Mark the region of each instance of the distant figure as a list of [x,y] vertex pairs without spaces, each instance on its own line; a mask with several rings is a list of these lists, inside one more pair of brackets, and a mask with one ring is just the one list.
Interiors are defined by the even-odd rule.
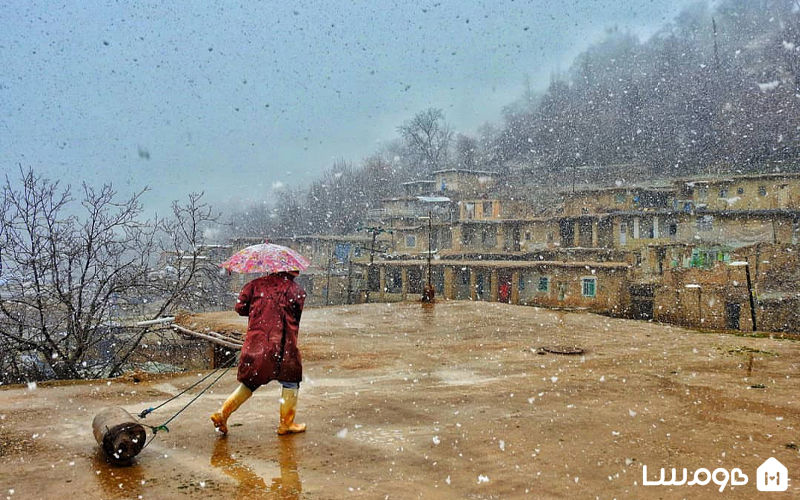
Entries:
[[510,303],[511,288],[510,284],[504,281],[500,284],[499,289],[499,302]]
[[423,289],[422,301],[426,303],[431,303],[435,302],[435,289],[431,284],[426,284]]
[[227,419],[259,387],[273,380],[278,380],[282,387],[280,411],[280,424],[277,430],[278,435],[304,432],[307,425],[294,423],[297,400],[302,373],[301,357],[297,345],[299,325],[306,295],[305,291],[293,280],[299,273],[294,271],[265,275],[246,284],[239,295],[235,309],[239,315],[249,317],[247,334],[242,348],[237,378],[241,385],[227,398],[220,411],[210,416],[215,426],[222,434],[227,434]]

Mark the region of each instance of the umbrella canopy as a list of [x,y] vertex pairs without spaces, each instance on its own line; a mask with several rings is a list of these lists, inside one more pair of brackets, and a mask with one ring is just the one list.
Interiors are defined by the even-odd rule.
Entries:
[[295,251],[286,247],[265,242],[266,243],[246,247],[235,254],[221,266],[230,272],[244,273],[273,273],[293,271],[304,271],[309,267],[310,261]]

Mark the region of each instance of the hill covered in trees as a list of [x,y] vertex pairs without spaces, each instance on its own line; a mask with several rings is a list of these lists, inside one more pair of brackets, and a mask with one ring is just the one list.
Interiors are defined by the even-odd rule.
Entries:
[[548,89],[538,94],[529,89],[505,108],[500,123],[483,125],[476,136],[454,133],[440,109],[426,109],[398,127],[398,139],[357,164],[339,160],[320,178],[303,187],[282,189],[270,205],[255,206],[233,217],[233,234],[299,234],[353,231],[368,208],[376,207],[381,198],[397,194],[401,182],[421,178],[440,168],[478,168],[502,173],[510,193],[531,192],[540,187],[577,181],[612,182],[628,171],[631,178],[666,178],[685,175],[763,171],[797,171],[800,148],[800,0],[724,0],[712,6],[702,1],[691,5],[646,41],[613,27],[607,30],[605,38],[579,55],[566,72],[552,75]]

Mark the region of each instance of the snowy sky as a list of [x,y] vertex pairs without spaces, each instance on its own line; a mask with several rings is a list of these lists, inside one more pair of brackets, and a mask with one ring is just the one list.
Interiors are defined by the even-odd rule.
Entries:
[[572,58],[614,24],[646,36],[671,19],[691,0],[399,1],[226,2],[126,1],[59,2],[14,0],[0,4],[0,164],[5,173],[30,166],[51,177],[71,183],[111,181],[124,193],[148,185],[153,188],[145,200],[149,209],[163,210],[171,200],[192,191],[206,190],[211,201],[229,207],[245,200],[270,198],[273,184],[302,184],[341,158],[357,161],[397,135],[395,127],[424,107],[441,107],[457,130],[472,133],[485,121],[499,121],[501,108],[521,95],[525,73],[537,89],[544,88],[553,70],[566,70]]

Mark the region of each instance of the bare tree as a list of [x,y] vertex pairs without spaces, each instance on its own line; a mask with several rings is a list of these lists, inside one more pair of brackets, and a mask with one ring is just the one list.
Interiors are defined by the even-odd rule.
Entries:
[[[185,206],[173,205],[173,219],[142,221],[140,199],[145,189],[121,201],[110,184],[98,189],[83,184],[78,208],[69,188],[21,169],[21,182],[17,186],[7,176],[2,191],[2,229],[0,244],[3,266],[0,284],[0,337],[4,348],[4,368],[14,370],[0,374],[3,380],[39,375],[60,378],[98,377],[118,374],[146,334],[146,328],[123,329],[114,321],[114,313],[120,306],[142,298],[152,303],[148,317],[158,317],[181,303],[207,270],[201,257],[202,233],[198,228],[215,219],[209,207],[201,202],[201,195],[192,195]],[[157,255],[167,245],[179,253],[174,274],[159,276],[152,267]]]
[[456,137],[455,145],[457,165],[460,168],[471,170],[477,169],[479,154],[479,145],[477,140],[464,134],[459,133]]
[[450,125],[445,122],[445,118],[441,109],[430,108],[416,114],[411,120],[397,128],[409,151],[416,160],[418,173],[428,173],[443,168],[446,164],[453,135]]

